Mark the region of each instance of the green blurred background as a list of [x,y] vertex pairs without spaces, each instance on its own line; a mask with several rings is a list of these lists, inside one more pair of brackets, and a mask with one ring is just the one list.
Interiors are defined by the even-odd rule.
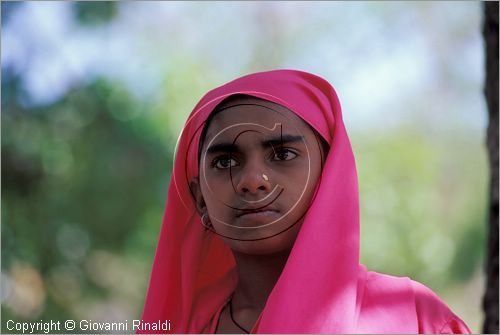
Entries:
[[184,121],[200,97],[210,89],[246,73],[277,68],[293,68],[313,72],[329,80],[339,94],[357,162],[360,183],[362,262],[372,270],[413,277],[433,289],[476,333],[481,329],[487,192],[487,157],[484,145],[487,116],[482,94],[483,72],[483,46],[481,36],[481,4],[476,2],[306,2],[2,2],[2,93],[1,106],[2,210],[1,267],[2,331],[6,332],[6,321],[86,319],[97,321],[121,321],[140,317],[162,217],[172,165],[174,146]]

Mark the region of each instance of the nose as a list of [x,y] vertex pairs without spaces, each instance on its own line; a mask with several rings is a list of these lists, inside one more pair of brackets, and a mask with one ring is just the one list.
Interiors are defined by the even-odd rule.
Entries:
[[239,178],[235,186],[237,193],[241,195],[256,194],[260,192],[265,193],[269,193],[271,190],[271,185],[269,179],[265,174],[264,170],[256,164],[249,164],[239,173]]

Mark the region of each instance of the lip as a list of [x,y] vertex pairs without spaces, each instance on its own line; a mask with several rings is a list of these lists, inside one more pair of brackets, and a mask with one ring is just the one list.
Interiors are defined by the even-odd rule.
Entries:
[[251,211],[244,213],[239,214],[238,217],[240,219],[254,221],[262,222],[266,222],[274,220],[278,218],[279,216],[279,212],[275,210],[269,209],[261,209],[263,210]]
[[277,213],[275,212],[279,212],[273,208],[272,208],[269,206],[265,206],[265,207],[254,209],[250,208],[246,209],[240,209],[238,213],[237,212],[236,217],[246,216],[252,214],[264,213],[269,212],[268,214],[270,214],[272,212]]

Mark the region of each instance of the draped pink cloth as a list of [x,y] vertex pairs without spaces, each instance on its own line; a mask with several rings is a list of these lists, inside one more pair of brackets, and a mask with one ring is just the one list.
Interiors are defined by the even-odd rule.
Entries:
[[469,332],[467,327],[430,289],[408,278],[399,278],[368,271],[359,262],[359,199],[355,160],[343,121],[339,100],[332,86],[322,78],[305,72],[290,70],[277,70],[246,75],[208,92],[195,107],[186,123],[178,143],[165,211],[142,318],[143,323],[170,320],[172,333],[190,333],[213,332],[221,309],[236,286],[235,262],[231,252],[217,235],[203,229],[189,190],[188,181],[198,173],[198,149],[199,137],[205,121],[216,105],[230,95],[245,94],[268,100],[286,107],[314,128],[330,145],[317,194],[307,213],[296,241],[281,275],[270,295],[258,321],[251,331],[261,333],[409,333]]

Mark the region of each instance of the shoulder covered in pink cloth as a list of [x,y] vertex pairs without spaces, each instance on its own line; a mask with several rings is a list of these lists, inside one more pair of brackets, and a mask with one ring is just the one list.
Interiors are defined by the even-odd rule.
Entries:
[[[412,329],[425,334],[467,334],[471,332],[465,323],[456,315],[450,309],[433,291],[424,285],[407,277],[397,277],[370,271],[367,275],[356,333],[404,333]],[[407,297],[408,289],[412,290],[413,300],[412,308],[408,308],[409,299],[401,297]],[[398,318],[394,318],[394,313],[398,313]]]

